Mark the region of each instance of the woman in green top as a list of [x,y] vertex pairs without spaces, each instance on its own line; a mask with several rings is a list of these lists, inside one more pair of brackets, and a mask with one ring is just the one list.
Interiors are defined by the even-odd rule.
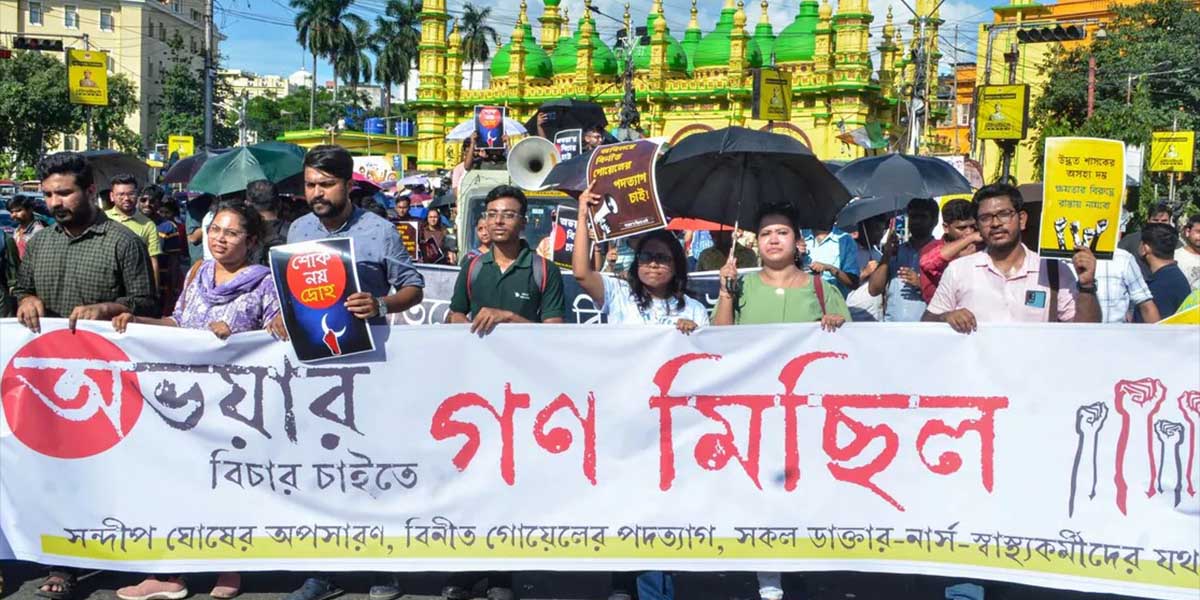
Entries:
[[713,325],[819,322],[824,330],[834,331],[851,318],[843,297],[836,287],[824,283],[820,277],[815,277],[797,267],[796,257],[802,253],[803,239],[798,237],[794,214],[788,207],[767,206],[760,212],[757,241],[762,265],[761,271],[741,278],[741,291],[737,300],[730,291],[730,282],[739,278],[735,264],[728,262],[720,271],[722,282],[718,303],[714,311]]
[[[819,322],[825,331],[834,331],[851,319],[846,302],[837,288],[797,267],[799,256],[803,254],[804,242],[797,234],[796,219],[789,207],[765,206],[759,213],[757,241],[762,268],[758,273],[752,273],[741,279],[741,291],[737,299],[729,290],[733,281],[739,279],[735,262],[727,262],[720,270],[722,284],[712,323],[716,325]],[[783,592],[780,572],[758,572],[757,576],[761,600],[783,600]]]

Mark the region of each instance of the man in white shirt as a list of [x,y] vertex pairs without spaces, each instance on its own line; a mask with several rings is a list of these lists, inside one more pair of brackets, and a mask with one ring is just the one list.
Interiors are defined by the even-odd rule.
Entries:
[[1175,259],[1179,267],[1184,274],[1193,290],[1200,289],[1200,213],[1191,215],[1183,228],[1181,238],[1184,244],[1175,251]]
[[[1097,288],[1097,299],[1101,308],[1103,323],[1120,323],[1133,322],[1131,308],[1140,312],[1144,323],[1153,323],[1161,320],[1149,289],[1132,254],[1117,247],[1112,260],[1097,260],[1095,279]],[[1070,267],[1074,273],[1073,266],[1068,260],[1063,262]]]

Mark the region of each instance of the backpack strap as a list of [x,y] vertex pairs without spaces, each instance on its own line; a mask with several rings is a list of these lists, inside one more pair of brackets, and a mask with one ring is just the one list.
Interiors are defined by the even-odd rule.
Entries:
[[1049,294],[1049,315],[1048,322],[1054,323],[1059,321],[1057,309],[1057,297],[1060,284],[1059,277],[1059,260],[1044,259],[1043,264],[1047,270],[1047,274],[1050,291]]
[[546,283],[548,268],[548,266],[546,258],[539,255],[538,265],[532,269],[532,274],[535,284],[538,289],[540,294],[544,294],[546,287]]
[[482,268],[482,264],[480,260],[484,254],[478,254],[469,261],[466,285],[466,290],[469,304],[472,302],[472,293],[473,283],[477,280]]
[[827,315],[824,287],[820,274],[813,274],[811,278],[813,283],[814,292],[818,301],[822,316]]
[[180,310],[183,310],[186,306],[187,290],[188,290],[198,274],[200,268],[204,261],[202,260],[193,264],[188,273],[185,279],[184,285],[180,292],[178,301]]

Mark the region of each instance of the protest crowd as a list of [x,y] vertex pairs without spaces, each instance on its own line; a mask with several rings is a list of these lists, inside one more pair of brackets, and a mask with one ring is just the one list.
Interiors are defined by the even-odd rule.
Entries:
[[[683,336],[708,328],[749,324],[814,323],[827,332],[860,322],[935,322],[966,335],[988,322],[1152,324],[1200,304],[1200,211],[1164,203],[1153,208],[1144,224],[1130,225],[1111,258],[1101,260],[1085,245],[1060,261],[1039,256],[1037,228],[1026,193],[1007,183],[986,184],[967,199],[904,198],[900,205],[839,226],[807,220],[795,203],[756,201],[753,221],[708,224],[692,229],[663,228],[596,244],[586,216],[604,208],[607,197],[592,187],[570,190],[558,206],[576,209],[580,217],[571,252],[563,262],[547,239],[527,239],[531,203],[526,190],[506,183],[484,190],[475,222],[459,221],[463,207],[443,199],[456,194],[465,201],[464,183],[472,171],[505,171],[505,155],[477,147],[478,135],[462,142],[462,160],[443,184],[421,183],[378,192],[356,187],[351,153],[335,145],[313,146],[303,157],[303,199],[278,194],[275,181],[252,181],[243,191],[220,196],[188,194],[122,174],[100,181],[86,157],[69,151],[48,155],[38,164],[45,215],[29,199],[15,198],[8,206],[17,227],[5,236],[0,285],[0,313],[39,333],[46,319],[107,322],[120,334],[133,324],[210,330],[218,339],[265,329],[281,341],[289,337],[271,267],[271,248],[329,238],[353,238],[359,288],[344,301],[352,316],[382,326],[423,302],[425,281],[417,263],[460,267],[445,323],[463,324],[480,337],[511,323],[555,324],[573,321],[563,282],[566,269],[610,325],[671,325]],[[514,598],[510,573],[451,573],[442,593],[449,600]],[[662,600],[675,597],[671,572],[613,573],[610,599]],[[185,574],[149,577],[116,593],[121,600],[179,600],[193,592]],[[47,564],[49,572],[36,594],[52,600],[69,600],[77,594],[77,571]],[[287,600],[327,600],[343,592],[334,573],[314,573]],[[761,599],[806,598],[802,581],[785,586],[779,573],[756,574]],[[382,572],[368,592],[371,600],[390,600],[403,594],[399,578]],[[213,598],[232,599],[243,589],[239,573],[221,573],[210,593]],[[695,293],[688,283],[699,272],[718,272],[716,302]],[[399,221],[419,222],[417,262],[396,227]],[[604,130],[596,127],[583,133],[584,154],[604,144]],[[956,597],[982,599],[984,585]]]

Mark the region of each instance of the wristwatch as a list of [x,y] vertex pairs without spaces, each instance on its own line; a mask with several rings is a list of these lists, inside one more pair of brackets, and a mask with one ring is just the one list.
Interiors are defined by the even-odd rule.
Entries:
[[1095,283],[1086,286],[1081,284],[1077,284],[1077,291],[1080,293],[1094,294],[1097,293],[1097,286]]
[[375,298],[378,315],[380,317],[386,316],[388,314],[388,310],[384,297],[379,297]]

